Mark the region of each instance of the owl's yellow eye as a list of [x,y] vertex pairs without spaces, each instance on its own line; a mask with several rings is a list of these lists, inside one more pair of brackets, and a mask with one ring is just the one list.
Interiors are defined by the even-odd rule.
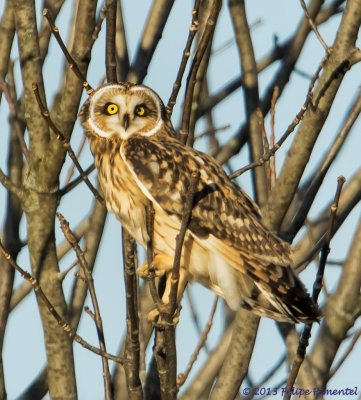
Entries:
[[145,114],[145,107],[143,106],[137,106],[135,109],[135,114],[138,116],[144,116]]
[[116,104],[112,103],[108,103],[110,104],[106,105],[106,113],[109,115],[113,115],[117,113],[119,109],[119,108]]

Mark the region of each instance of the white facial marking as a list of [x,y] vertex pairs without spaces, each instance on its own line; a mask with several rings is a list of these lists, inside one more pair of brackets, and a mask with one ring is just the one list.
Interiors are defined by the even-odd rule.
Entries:
[[[119,111],[113,115],[105,115],[106,123],[105,128],[97,125],[96,121],[99,116],[95,115],[94,106],[99,101],[106,91],[111,90],[123,90],[123,86],[118,84],[109,85],[97,90],[91,99],[90,110],[90,115],[88,121],[91,128],[101,137],[107,138],[114,134],[118,134],[124,141],[135,133],[138,133],[144,136],[152,136],[160,130],[163,124],[161,117],[160,101],[158,97],[150,90],[144,87],[131,87],[127,93],[123,93],[115,94],[112,98],[108,99],[119,107]],[[146,92],[148,96],[152,98],[153,102],[157,108],[157,114],[158,118],[154,127],[147,131],[143,131],[145,123],[141,118],[134,118],[134,111],[137,106],[145,100],[142,96],[137,95],[137,92]],[[130,122],[129,126],[125,131],[123,124],[125,114],[128,114],[130,118]]]

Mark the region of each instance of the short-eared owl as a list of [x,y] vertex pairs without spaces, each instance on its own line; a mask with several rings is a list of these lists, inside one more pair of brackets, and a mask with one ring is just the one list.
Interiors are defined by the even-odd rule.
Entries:
[[[180,291],[184,290],[187,280],[198,281],[224,298],[232,309],[243,307],[259,315],[290,322],[309,322],[319,319],[319,310],[292,269],[292,255],[288,245],[264,227],[260,212],[255,203],[232,182],[213,158],[206,154],[184,145],[176,139],[162,101],[156,93],[146,86],[126,83],[104,85],[89,96],[80,113],[80,118],[88,138],[98,171],[99,179],[108,209],[112,211],[137,242],[145,247],[147,242],[145,210],[148,199],[152,202],[154,209],[154,265],[158,272],[168,274],[172,267],[176,240],[180,225],[192,171],[200,171],[200,178],[197,184],[197,194],[202,194],[194,206],[182,253]],[[145,273],[146,267],[140,272]]]

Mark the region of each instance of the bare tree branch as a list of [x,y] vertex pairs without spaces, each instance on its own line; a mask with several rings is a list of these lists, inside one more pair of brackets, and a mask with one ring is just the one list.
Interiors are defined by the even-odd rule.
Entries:
[[106,0],[106,68],[107,82],[112,83],[117,82],[117,76],[116,53],[115,49],[116,47],[115,43],[116,31],[116,20],[117,0]]
[[186,45],[183,51],[181,63],[180,64],[175,82],[174,81],[172,92],[167,104],[166,110],[170,118],[172,114],[173,108],[176,103],[177,97],[181,86],[183,75],[185,71],[188,60],[190,56],[191,47],[195,36],[198,31],[199,22],[198,17],[200,4],[200,0],[195,0],[192,12],[192,20],[187,40]]

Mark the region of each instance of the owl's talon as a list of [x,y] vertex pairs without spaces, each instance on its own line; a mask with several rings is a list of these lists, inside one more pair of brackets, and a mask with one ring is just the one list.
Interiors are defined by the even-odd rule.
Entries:
[[[176,310],[172,317],[172,318],[171,322],[165,321],[161,316],[157,308],[155,308],[148,313],[147,316],[148,321],[152,322],[155,326],[159,327],[172,326],[176,326],[179,322],[179,317],[181,308],[180,304]],[[166,304],[165,307],[167,307]]]
[[151,270],[148,266],[148,263],[145,263],[137,269],[137,275],[142,278],[148,280],[153,279],[156,277],[160,277],[164,275],[165,273],[165,271],[153,267]]

